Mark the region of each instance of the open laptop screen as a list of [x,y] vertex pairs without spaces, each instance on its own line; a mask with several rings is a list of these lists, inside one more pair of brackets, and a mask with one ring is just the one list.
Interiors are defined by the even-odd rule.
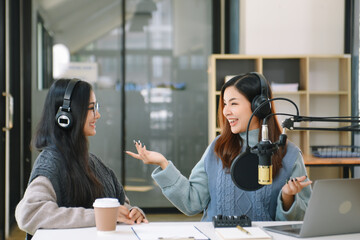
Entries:
[[[325,180],[319,180],[315,181],[313,190],[304,218],[299,235],[301,237],[307,237],[353,233],[360,233],[360,179],[327,179]],[[295,225],[284,226],[263,227],[267,230],[294,236],[295,229]],[[282,227],[285,228],[283,232]]]

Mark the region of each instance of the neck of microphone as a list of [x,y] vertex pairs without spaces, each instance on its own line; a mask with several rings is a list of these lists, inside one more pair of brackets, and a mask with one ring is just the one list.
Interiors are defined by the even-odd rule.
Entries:
[[267,124],[263,124],[262,127],[261,132],[262,130],[262,141],[269,141],[268,132],[268,126]]
[[268,128],[267,124],[263,124],[262,127],[262,138],[258,145],[258,155],[259,159],[258,172],[258,183],[262,185],[267,185],[272,184],[272,173],[273,169],[272,162],[271,158],[274,151],[274,144],[272,144],[268,137]]

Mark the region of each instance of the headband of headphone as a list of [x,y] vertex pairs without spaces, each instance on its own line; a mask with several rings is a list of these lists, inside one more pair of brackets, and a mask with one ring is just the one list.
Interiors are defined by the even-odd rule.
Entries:
[[[269,99],[269,93],[267,81],[265,77],[261,74],[256,72],[250,72],[249,74],[255,75],[259,80],[260,82],[260,89],[261,87],[260,95],[255,96],[253,100],[252,101],[251,108],[253,112],[263,103]],[[269,102],[270,103],[266,104],[259,109],[257,111],[254,115],[261,119],[263,119],[264,118],[271,113],[271,103]]]
[[73,120],[73,118],[71,114],[71,96],[75,85],[80,81],[76,79],[71,79],[73,80],[70,80],[66,88],[63,101],[63,105],[59,107],[55,119],[57,123],[61,128],[68,129],[72,126]]

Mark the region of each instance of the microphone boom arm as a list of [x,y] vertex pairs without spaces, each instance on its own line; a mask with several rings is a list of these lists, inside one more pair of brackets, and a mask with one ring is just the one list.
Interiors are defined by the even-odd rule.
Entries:
[[[360,131],[360,117],[318,117],[300,116],[298,107],[292,100],[285,98],[272,98],[265,101],[253,111],[252,115],[250,116],[246,130],[246,150],[233,161],[231,167],[231,173],[232,179],[236,186],[246,191],[253,191],[258,189],[264,185],[268,185],[272,183],[272,155],[278,150],[280,146],[285,146],[287,140],[286,129],[291,130],[314,130],[337,131]],[[296,115],[284,113],[270,113],[263,119],[262,126],[261,141],[253,147],[249,147],[249,130],[250,124],[256,112],[266,104],[278,100],[282,100],[290,102],[295,107]],[[268,139],[268,132],[267,119],[275,115],[291,116],[282,122],[283,133],[279,135],[279,140],[273,143]],[[325,122],[356,123],[349,126],[333,127],[335,128],[325,127],[294,127],[294,122],[307,122]],[[252,177],[256,175],[258,177]],[[253,165],[254,163],[258,165]]]
[[360,123],[360,121],[359,117],[318,117],[298,116],[292,116],[292,117],[285,119],[282,123],[282,127],[291,130],[314,130],[335,131],[360,131],[360,125],[353,125],[341,127],[336,127],[332,128],[326,127],[295,127],[294,124],[296,122],[345,122],[356,123]]

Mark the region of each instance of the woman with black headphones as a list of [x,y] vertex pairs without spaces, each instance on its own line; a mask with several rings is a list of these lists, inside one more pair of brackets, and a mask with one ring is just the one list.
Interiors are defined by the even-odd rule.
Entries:
[[[272,184],[248,191],[236,187],[232,180],[230,169],[235,158],[245,151],[247,144],[246,140],[247,126],[251,116],[255,112],[248,131],[248,145],[252,147],[256,145],[261,138],[260,127],[264,117],[276,111],[269,103],[265,104],[266,100],[273,97],[267,80],[261,74],[253,72],[235,77],[226,82],[221,90],[218,117],[221,128],[221,134],[208,147],[200,160],[193,169],[189,178],[184,177],[176,168],[172,162],[167,160],[162,154],[148,150],[140,141],[134,142],[138,153],[126,152],[131,156],[141,160],[146,164],[154,164],[159,166],[151,175],[161,188],[164,194],[179,210],[188,215],[193,215],[204,211],[202,221],[212,221],[213,217],[218,215],[231,216],[247,215],[253,221],[291,220],[302,220],[311,194],[311,183],[306,176],[306,171],[300,149],[289,141],[272,156],[273,168],[273,180]],[[281,129],[275,116],[268,119],[269,139],[272,143],[277,141],[281,133]]]
[[113,171],[106,166],[99,158],[89,152],[88,137],[96,135],[96,122],[101,116],[98,110],[98,105],[94,91],[89,83],[75,79],[61,79],[54,82],[50,88],[46,98],[42,116],[33,140],[33,145],[40,153],[34,164],[27,188],[23,198],[17,206],[15,215],[19,228],[32,235],[38,228],[70,228],[95,226],[94,210],[92,206],[96,198],[117,198],[121,204],[117,221],[129,224],[147,222],[145,215],[141,209],[131,206],[122,185],[118,181]]

